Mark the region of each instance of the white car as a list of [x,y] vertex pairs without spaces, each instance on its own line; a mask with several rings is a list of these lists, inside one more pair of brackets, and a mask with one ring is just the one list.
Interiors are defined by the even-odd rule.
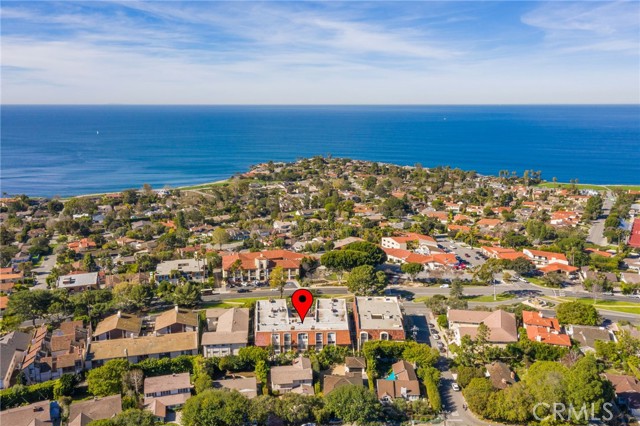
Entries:
[[444,284],[440,285],[440,288],[448,288],[451,286],[448,284]]
[[455,383],[452,383],[452,389],[455,391],[460,391],[460,387],[457,383],[453,382]]

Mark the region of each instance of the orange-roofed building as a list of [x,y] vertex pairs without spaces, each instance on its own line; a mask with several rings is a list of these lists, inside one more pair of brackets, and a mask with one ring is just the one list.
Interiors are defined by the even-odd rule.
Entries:
[[68,243],[68,248],[71,249],[77,253],[81,253],[96,248],[96,243],[88,238],[83,238],[83,239],[75,241]]
[[0,296],[0,312],[2,312],[7,308],[8,304],[9,297],[7,296]]
[[495,219],[485,218],[478,221],[477,221],[475,225],[482,228],[487,228],[491,229],[494,228],[502,223],[503,222],[499,219]]
[[565,255],[561,253],[543,251],[539,250],[529,249],[523,249],[523,253],[539,267],[554,263],[559,263],[563,264],[568,265],[568,261]]
[[449,231],[462,232],[469,232],[471,231],[471,227],[470,226],[460,225],[454,225],[452,224],[447,226]]
[[168,221],[161,222],[159,223],[166,227],[172,229],[177,229],[177,227],[174,221],[172,220],[166,220]]
[[408,250],[391,248],[383,248],[387,256],[389,262],[401,264],[406,263],[419,263],[431,269],[447,266],[453,266],[458,263],[455,254],[451,253],[433,253],[426,255],[412,252]]
[[529,340],[553,345],[569,347],[571,346],[571,341],[569,336],[565,334],[557,319],[552,317],[545,317],[542,312],[523,311],[523,323],[526,329]]
[[523,253],[513,250],[515,249],[498,247],[483,246],[482,249],[483,254],[489,257],[497,259],[514,260],[518,258],[527,258]]
[[412,242],[421,247],[430,247],[437,248],[438,244],[436,240],[432,237],[415,233],[406,233],[405,235],[401,236],[383,237],[381,241],[381,245],[383,248],[402,249],[407,249],[407,244]]
[[579,269],[579,268],[572,266],[559,263],[554,263],[538,268],[539,271],[546,275],[546,274],[555,272],[559,272],[564,273],[568,275],[575,274]]
[[628,245],[632,247],[640,248],[640,218],[636,218],[633,224],[631,233],[628,241]]
[[223,278],[233,277],[237,279],[258,280],[266,280],[274,267],[280,266],[284,269],[285,275],[290,279],[294,278],[299,273],[301,261],[305,255],[285,250],[267,250],[267,251],[243,253],[238,253],[222,256],[222,264]]
[[591,254],[599,255],[600,256],[609,258],[613,256],[614,255],[608,252],[592,248],[586,248],[585,251]]

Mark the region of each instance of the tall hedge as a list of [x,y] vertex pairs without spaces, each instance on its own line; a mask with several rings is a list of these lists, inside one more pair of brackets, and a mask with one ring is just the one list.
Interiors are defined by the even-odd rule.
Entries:
[[40,401],[54,399],[54,388],[58,382],[58,380],[51,380],[48,381],[28,386],[18,385],[0,391],[0,410],[4,410],[26,404],[30,404]]

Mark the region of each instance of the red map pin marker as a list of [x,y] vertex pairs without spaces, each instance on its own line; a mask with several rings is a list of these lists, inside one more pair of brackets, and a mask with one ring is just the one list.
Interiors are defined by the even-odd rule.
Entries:
[[298,289],[292,294],[291,299],[293,305],[296,311],[300,317],[302,322],[303,322],[308,312],[312,305],[313,301],[313,295],[309,290],[305,289]]

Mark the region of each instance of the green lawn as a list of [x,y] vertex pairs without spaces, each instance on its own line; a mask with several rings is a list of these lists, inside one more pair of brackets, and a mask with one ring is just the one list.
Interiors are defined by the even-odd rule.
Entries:
[[496,295],[496,301],[493,295],[469,296],[465,296],[463,297],[466,301],[471,302],[486,302],[503,301],[510,300],[516,298],[515,294],[509,293],[501,293]]
[[[560,183],[546,182],[537,185],[541,187],[552,188],[568,188],[573,185],[569,183]],[[607,188],[603,185],[585,184],[576,184],[576,187],[580,189],[604,190]]]
[[533,284],[539,285],[540,286],[544,286],[546,287],[543,280],[539,278],[533,277],[525,277],[526,280]]
[[[604,190],[609,189],[634,190],[640,190],[640,185],[606,185],[584,184],[576,184],[576,187],[580,189]],[[573,185],[569,183],[560,183],[547,182],[537,185],[541,187],[554,188],[565,187],[567,188]]]
[[600,309],[618,312],[634,314],[640,315],[640,303],[629,302],[621,301],[599,300],[595,303],[593,299],[589,299],[563,298],[550,298],[559,301],[563,302],[574,301],[578,301],[583,304],[595,306],[597,310]]
[[224,180],[226,181],[215,182],[197,185],[191,186],[180,187],[177,189],[184,190],[191,190],[206,189],[211,187],[228,185],[228,180]]

